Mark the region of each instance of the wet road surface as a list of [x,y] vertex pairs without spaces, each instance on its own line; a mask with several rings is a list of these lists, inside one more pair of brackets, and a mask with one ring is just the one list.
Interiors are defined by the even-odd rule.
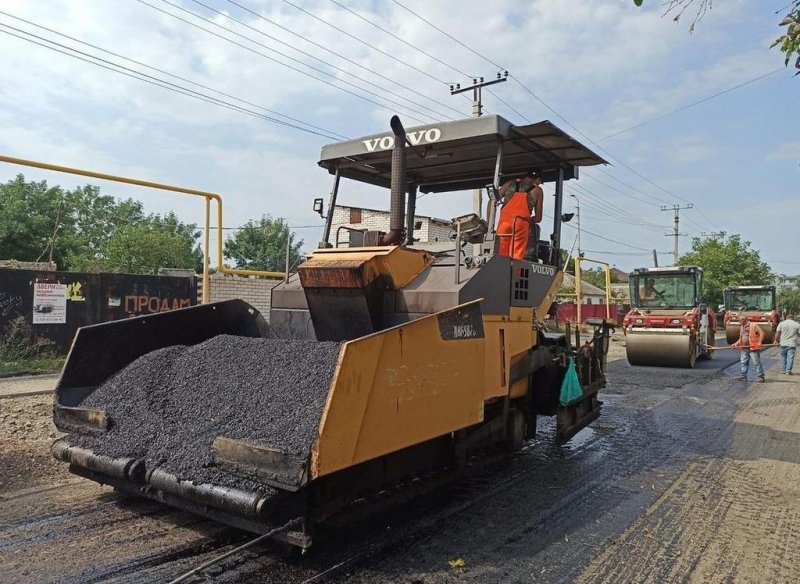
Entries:
[[[796,546],[800,520],[800,379],[776,375],[774,350],[768,350],[764,360],[769,380],[765,385],[736,380],[738,352],[722,351],[693,370],[630,367],[624,360],[610,363],[602,417],[566,444],[555,444],[552,420],[540,420],[539,437],[519,453],[486,467],[442,494],[444,501],[422,501],[401,520],[389,519],[367,529],[354,529],[315,550],[298,564],[286,564],[268,547],[254,548],[211,569],[193,582],[460,582],[529,582],[800,581],[800,552]],[[64,475],[63,481],[0,494],[0,582],[163,582],[253,537],[150,502],[115,497],[109,489]]]

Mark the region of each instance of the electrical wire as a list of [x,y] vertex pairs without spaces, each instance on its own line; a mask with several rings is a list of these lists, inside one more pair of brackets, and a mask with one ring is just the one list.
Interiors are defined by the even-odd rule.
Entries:
[[[274,20],[267,17],[241,4],[235,0],[225,0],[229,3],[250,14],[255,17],[268,23],[299,39],[325,51],[373,75],[395,84],[395,80],[340,53],[332,50],[328,47],[296,32]],[[426,99],[461,116],[463,113],[446,103],[431,97],[410,87],[404,87],[408,91]]]
[[257,108],[309,127],[337,137],[343,139],[349,139],[349,137],[306,122],[241,98],[210,87],[206,85],[169,72],[142,62],[103,48],[39,24],[19,17],[0,10],[0,14],[14,19],[83,45],[143,67],[170,77],[210,91],[217,94]]
[[416,12],[412,10],[397,0],[391,0],[396,4],[420,20],[424,22],[442,34],[477,56],[500,70],[505,70],[507,69],[501,66],[450,34]]
[[763,74],[696,101],[659,115],[624,129],[618,131],[598,139],[598,141],[604,141],[653,123],[671,115],[681,112],[743,87],[761,80],[785,70],[784,68],[779,68]]
[[428,52],[409,42],[387,29],[368,19],[362,15],[351,9],[337,0],[329,0],[329,1],[377,29],[385,33],[404,44],[440,64],[448,68],[465,77],[475,77],[449,64]]
[[[614,155],[606,148],[599,144],[575,126],[544,101],[517,78],[512,75],[509,76],[526,92],[570,127],[613,160],[649,184],[677,199],[687,203],[692,203],[692,201],[676,194],[648,178]],[[701,211],[698,207],[698,212],[715,228],[719,228]]]
[[[430,112],[437,116],[443,116],[452,120],[453,118],[393,91],[354,74],[347,70],[329,62],[323,60],[310,53],[296,47],[291,46],[280,39],[271,35],[236,18],[220,10],[218,10],[199,0],[191,0],[191,1],[215,14],[232,21],[243,27],[267,38],[316,61],[335,70],[347,75],[400,99],[405,100],[414,105]],[[195,13],[188,11],[191,15]],[[174,6],[174,4],[167,2]]]
[[[372,103],[390,111],[393,110],[384,104],[375,100],[342,87],[332,82],[315,76],[308,72],[277,59],[234,40],[160,8],[149,3],[144,0],[136,0],[137,2],[178,20],[232,44],[236,45],[279,65],[299,73],[311,79],[325,84],[363,100]],[[172,6],[212,25],[283,56],[286,55],[259,42],[251,39],[214,22],[178,5],[172,3],[167,0],[161,1]],[[361,91],[375,95],[377,94],[346,81],[342,80],[331,74],[313,67],[291,57],[286,57],[322,74],[335,79],[347,85],[352,86]],[[423,124],[427,122],[406,113],[406,116]],[[392,103],[392,100],[378,95],[378,97]],[[402,106],[411,111],[407,106]]]
[[281,0],[281,1],[306,14],[314,19],[356,41],[372,50],[376,51],[393,60],[405,66],[414,70],[419,73],[444,85],[448,85],[448,83],[409,63],[365,41],[333,24],[305,9],[295,4],[289,0]]
[[[44,40],[45,43],[37,41],[6,30],[0,30],[2,33],[42,47],[113,72],[189,97],[234,111],[252,116],[284,126],[329,139],[336,140],[334,136],[303,127],[232,104],[164,81],[106,60],[66,46],[11,26],[0,23],[0,27],[16,30],[28,36]],[[46,42],[56,46],[49,46]],[[63,47],[66,51],[56,47]]]

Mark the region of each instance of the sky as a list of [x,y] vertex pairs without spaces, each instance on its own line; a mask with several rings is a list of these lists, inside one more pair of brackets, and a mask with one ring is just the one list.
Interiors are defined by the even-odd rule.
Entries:
[[[286,218],[310,251],[320,238],[322,219],[311,210],[314,197],[327,198],[333,179],[316,165],[323,144],[389,130],[389,117],[397,113],[408,126],[471,115],[471,99],[449,94],[449,83],[469,84],[473,76],[495,77],[499,66],[512,77],[483,95],[485,110],[519,124],[549,120],[610,161],[609,166],[581,171],[580,180],[568,182],[565,212],[581,204],[581,247],[587,255],[629,269],[652,264],[652,249],[658,250],[661,266],[671,263],[673,213],[660,207],[694,205],[681,211],[681,252],[689,249],[691,238],[724,231],[743,235],[777,273],[800,274],[800,80],[769,44],[779,33],[777,12],[785,7],[785,0],[718,0],[690,34],[691,12],[676,24],[654,0],[637,9],[631,0],[463,0],[456,3],[395,0],[4,0],[0,12],[0,154],[89,169],[218,192],[224,197],[225,226],[234,227],[263,214]],[[91,180],[116,197],[140,199],[151,213],[173,210],[185,221],[202,223],[202,202],[195,198]],[[471,193],[422,196],[417,213],[449,218],[471,211]],[[388,191],[342,181],[340,204],[388,208]],[[86,179],[0,163],[0,181],[23,173],[29,178],[72,187]],[[564,228],[564,246],[571,246],[577,233],[575,220]],[[695,105],[685,107],[758,77],[762,78]]]

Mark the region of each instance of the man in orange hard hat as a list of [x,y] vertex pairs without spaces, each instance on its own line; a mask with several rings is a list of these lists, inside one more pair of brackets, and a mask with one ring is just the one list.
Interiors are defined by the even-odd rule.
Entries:
[[740,337],[732,347],[741,349],[740,362],[740,378],[746,380],[751,360],[755,366],[759,384],[765,382],[765,376],[760,357],[760,351],[762,347],[764,334],[762,330],[756,322],[752,322],[748,317],[744,317],[741,322],[740,333]]
[[500,255],[508,256],[517,259],[524,259],[528,246],[528,241],[532,225],[541,222],[542,217],[543,195],[541,187],[542,180],[538,172],[532,171],[526,175],[506,181],[500,188],[500,194],[503,204],[499,218],[497,229],[497,233],[500,238]]

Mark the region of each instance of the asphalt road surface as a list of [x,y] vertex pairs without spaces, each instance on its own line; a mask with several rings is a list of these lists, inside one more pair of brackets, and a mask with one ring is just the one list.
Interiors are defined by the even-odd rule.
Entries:
[[[624,360],[610,363],[602,417],[566,444],[556,444],[552,422],[542,421],[538,438],[517,455],[500,460],[442,493],[440,499],[422,501],[399,517],[389,517],[368,527],[354,528],[313,551],[298,563],[284,563],[270,547],[255,547],[206,571],[191,582],[353,582],[357,583],[512,582],[800,582],[800,378],[777,375],[774,348],[765,352],[768,382],[763,385],[736,379],[738,352],[722,351],[693,370],[631,367]],[[253,536],[150,502],[116,497],[110,489],[78,479],[47,459],[49,396],[0,400],[0,543],[0,582],[166,582],[208,559],[249,540]]]

